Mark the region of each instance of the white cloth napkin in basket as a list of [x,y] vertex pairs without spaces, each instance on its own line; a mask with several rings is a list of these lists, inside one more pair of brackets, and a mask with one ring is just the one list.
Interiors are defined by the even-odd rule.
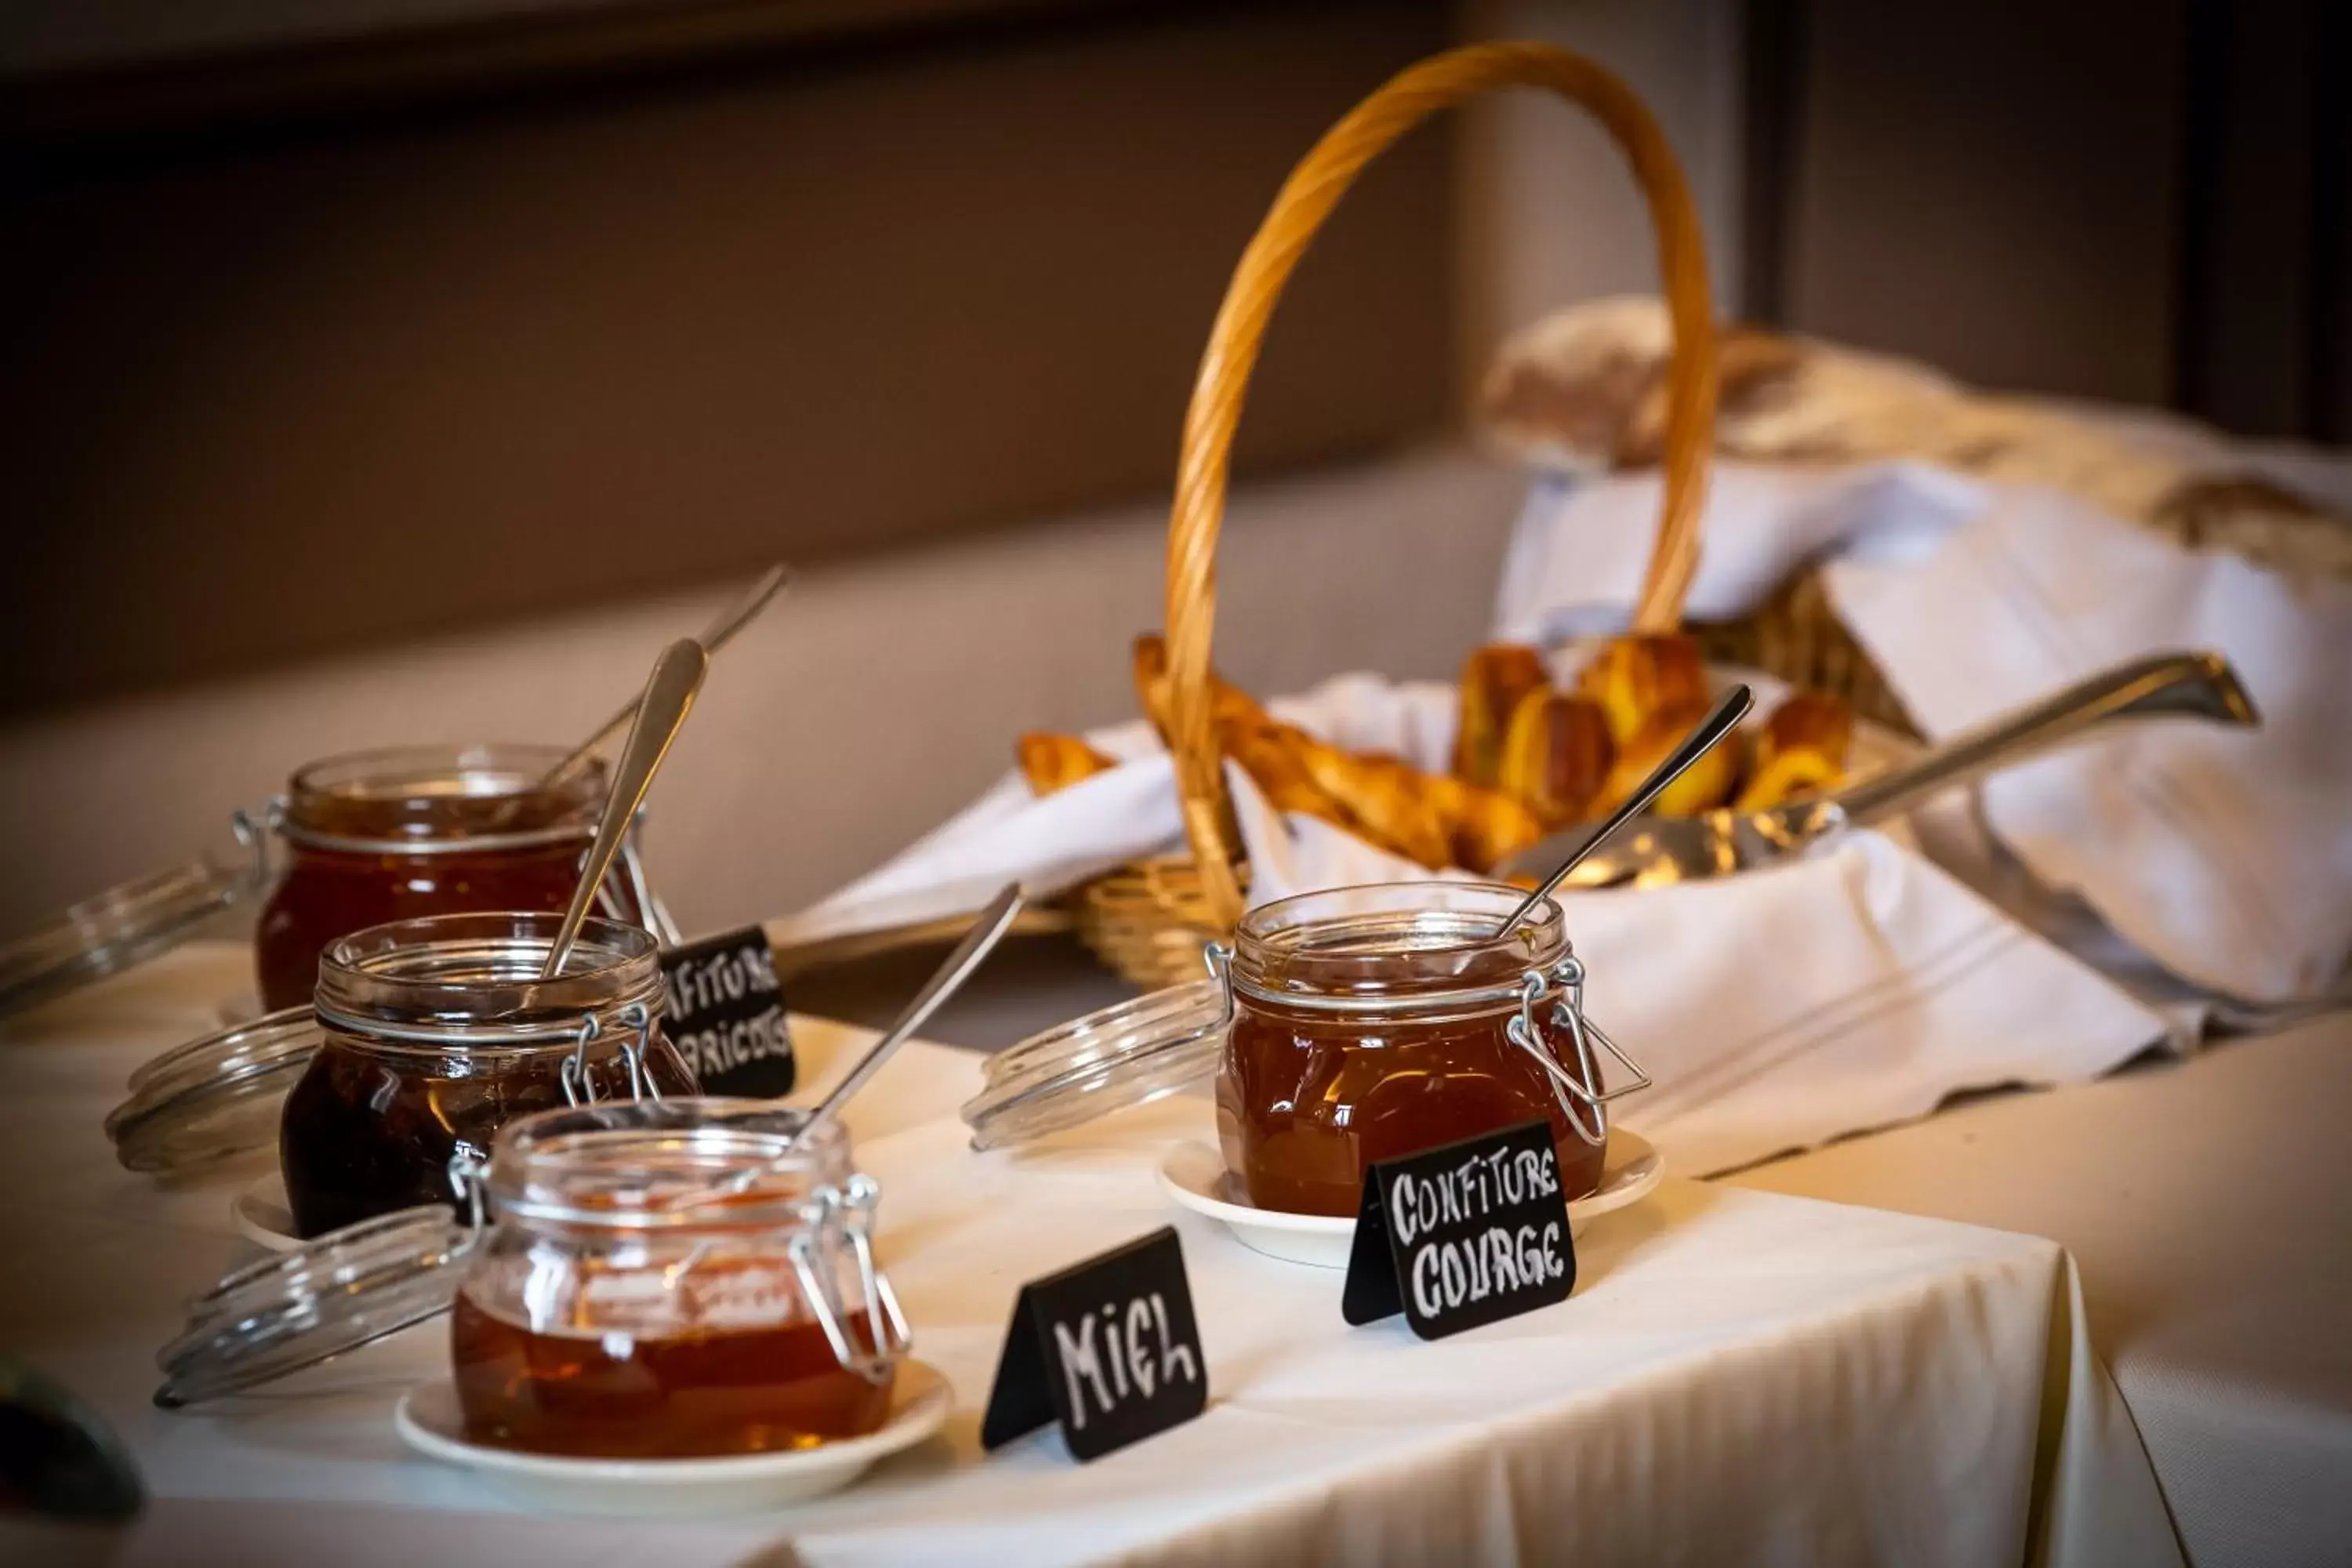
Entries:
[[[1834,555],[1826,578],[1839,612],[1927,732],[1944,736],[2129,658],[2174,648],[2215,647],[2239,668],[2265,721],[2252,734],[2183,721],[2133,727],[1997,776],[1983,787],[1984,817],[1993,835],[2049,889],[2079,894],[2125,940],[2176,976],[2241,1005],[2291,1006],[2339,987],[2352,952],[2352,589],[2334,580],[2292,581],[2228,555],[2186,550],[2054,491],[1990,484],[1921,465],[1896,462],[1826,472],[1721,466],[1710,494],[1693,617],[1728,617],[1747,609],[1807,560]],[[1654,479],[1606,480],[1579,489],[1542,479],[1523,517],[1498,609],[1498,635],[1537,640],[1604,627],[1625,614],[1644,565],[1657,498]]]
[[[1591,969],[1589,1003],[1614,1037],[1654,1076],[1655,1089],[1623,1102],[1625,1121],[1658,1142],[1678,1171],[1715,1171],[1929,1111],[1948,1094],[1971,1088],[2074,1081],[2109,1069],[2166,1037],[2165,1022],[2104,978],[2018,926],[1940,870],[1875,833],[1855,833],[1796,864],[1713,883],[1664,889],[1578,894],[1568,900],[1570,937]],[[1016,773],[892,862],[796,920],[770,928],[781,942],[802,941],[978,905],[1009,877],[1042,895],[1129,860],[1181,845],[1171,764],[1140,721],[1089,734],[1097,748],[1131,761],[1040,801]],[[1237,767],[1227,771],[1257,901],[1330,886],[1423,878],[1430,874],[1317,818],[1276,813]],[[1442,765],[1451,743],[1455,699],[1450,687],[1350,675],[1270,708],[1343,746],[1391,750],[1424,766]]]

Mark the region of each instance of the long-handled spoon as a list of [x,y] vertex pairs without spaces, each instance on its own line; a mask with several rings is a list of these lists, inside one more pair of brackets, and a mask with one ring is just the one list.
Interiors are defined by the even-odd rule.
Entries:
[[[974,920],[963,938],[881,1037],[791,1133],[789,1145],[798,1145],[814,1128],[835,1117],[844,1104],[874,1077],[905,1041],[919,1031],[940,1007],[961,988],[1012,928],[1024,903],[1018,883],[1007,885]],[[718,1201],[737,1194],[753,1185],[769,1169],[766,1164],[738,1170],[695,1195],[694,1202]]]
[[1643,811],[1665,787],[1731,732],[1752,707],[1752,695],[1745,684],[1734,686],[1679,744],[1607,818],[1546,878],[1497,927],[1496,935],[1508,933],[1562,883],[1576,867]]
[[[697,638],[708,656],[713,655],[763,610],[793,578],[790,566],[780,563],[770,567],[751,586],[722,611]],[[638,710],[638,701],[634,700],[615,711],[577,747],[541,776],[538,787],[543,791],[562,782],[587,762],[613,734],[630,722]]]
[[657,771],[690,710],[708,667],[708,653],[697,640],[684,637],[667,647],[657,659],[641,698],[593,841],[568,908],[539,977],[546,982],[559,976],[587,912]]

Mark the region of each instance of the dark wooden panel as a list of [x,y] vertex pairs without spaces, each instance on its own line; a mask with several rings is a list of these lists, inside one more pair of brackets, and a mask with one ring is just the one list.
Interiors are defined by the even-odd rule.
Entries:
[[1919,356],[1985,384],[2161,402],[2171,389],[2185,0],[1983,0],[1969,5],[1901,5],[1876,0],[1806,0],[1797,150],[1790,172],[1781,303],[1793,327]]
[[[5,710],[78,700],[741,570],[771,557],[869,549],[1166,486],[1184,398],[1224,276],[1285,170],[1334,115],[1393,68],[1444,42],[1442,5],[1390,4],[1169,8],[898,48],[761,58],[734,69],[493,108],[445,107],[360,124],[17,159],[0,199],[0,278],[13,321],[0,343],[0,500],[18,540],[0,647]],[[1445,420],[1448,298],[1446,147],[1424,133],[1375,169],[1324,237],[1284,307],[1244,429],[1244,458],[1261,468],[1371,448]]]

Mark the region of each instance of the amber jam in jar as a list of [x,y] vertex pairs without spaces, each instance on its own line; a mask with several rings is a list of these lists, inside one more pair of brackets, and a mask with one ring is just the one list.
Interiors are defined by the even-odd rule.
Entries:
[[[488,1200],[497,1223],[469,1264],[451,1320],[455,1384],[470,1440],[540,1452],[613,1458],[702,1457],[803,1448],[875,1432],[888,1416],[898,1363],[910,1338],[870,1247],[876,1184],[851,1171],[845,1137],[835,1122],[792,1144],[803,1113],[757,1102],[712,1100],[595,1107],[531,1117],[502,1132],[489,1169]],[[712,1184],[740,1173],[751,1184],[712,1202]]]
[[1505,935],[1496,926],[1525,896],[1511,887],[1453,882],[1420,882],[1336,889],[1266,904],[1244,917],[1229,963],[1234,1008],[1215,1091],[1225,1164],[1256,1207],[1306,1214],[1354,1215],[1368,1164],[1534,1120],[1550,1122],[1568,1196],[1588,1195],[1599,1184],[1608,1131],[1596,1058],[1580,1010],[1581,969],[1570,953],[1559,906],[1547,902]]
[[455,1202],[449,1173],[452,1155],[486,1156],[499,1128],[531,1112],[593,1100],[696,1093],[696,1079],[662,1032],[663,988],[654,937],[638,928],[589,919],[557,980],[537,980],[562,914],[516,912],[444,915],[371,928],[331,943],[321,958],[314,1004],[323,1044],[283,1103],[278,1139],[281,1169],[296,1226],[306,1237],[415,1205]]
[[[312,763],[295,773],[273,821],[286,860],[255,929],[257,978],[266,1011],[299,1005],[310,999],[320,953],[334,940],[369,927],[435,914],[489,910],[562,910],[566,908],[608,785],[604,763],[593,760],[551,785],[544,781],[566,753],[554,746],[476,745],[404,748],[356,753]],[[628,878],[617,874],[604,892],[601,911],[630,923],[649,923]]]

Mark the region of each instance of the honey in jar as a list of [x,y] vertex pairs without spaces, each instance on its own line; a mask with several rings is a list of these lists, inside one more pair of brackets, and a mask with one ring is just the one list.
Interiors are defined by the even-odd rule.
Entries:
[[320,963],[314,1005],[322,1043],[281,1107],[278,1137],[281,1171],[297,1229],[307,1237],[415,1205],[456,1202],[448,1173],[452,1156],[485,1157],[503,1125],[534,1112],[586,1101],[696,1093],[696,1079],[662,1032],[663,991],[656,942],[646,931],[597,919],[585,921],[561,977],[538,981],[561,913],[448,914],[372,928],[331,942]]
[[[887,1420],[907,1330],[870,1252],[875,1184],[849,1169],[845,1137],[835,1122],[792,1141],[803,1112],[749,1101],[692,1100],[592,1108],[532,1118],[509,1130],[492,1162],[488,1199],[499,1223],[466,1275],[451,1321],[456,1388],[470,1440],[537,1452],[612,1458],[705,1457],[805,1448],[873,1433]],[[697,1193],[738,1172],[751,1179],[719,1202],[696,1202]]]

